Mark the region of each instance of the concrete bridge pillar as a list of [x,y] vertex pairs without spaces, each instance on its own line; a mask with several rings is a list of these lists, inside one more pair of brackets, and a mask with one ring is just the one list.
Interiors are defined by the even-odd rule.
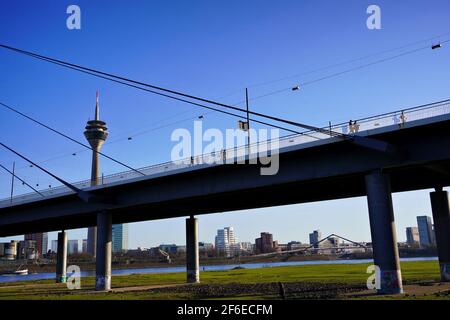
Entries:
[[440,267],[441,281],[446,282],[450,281],[450,204],[448,194],[448,192],[441,189],[436,189],[436,191],[430,193],[431,204],[433,216],[435,233]]
[[199,266],[199,258],[198,235],[198,223],[197,219],[192,216],[186,220],[186,255],[187,277],[187,283],[200,283]]
[[111,214],[105,211],[97,213],[97,236],[96,259],[96,280],[95,289],[99,291],[107,291],[111,289],[111,271],[112,249],[112,219]]
[[390,183],[390,177],[380,172],[373,172],[365,177],[369,213],[371,232],[374,262],[379,269],[377,280],[377,292],[383,294],[397,294],[403,292],[402,281],[397,242]]
[[57,257],[56,266],[56,283],[65,283],[67,278],[66,272],[67,266],[67,233],[64,231],[58,232],[57,253],[56,259]]

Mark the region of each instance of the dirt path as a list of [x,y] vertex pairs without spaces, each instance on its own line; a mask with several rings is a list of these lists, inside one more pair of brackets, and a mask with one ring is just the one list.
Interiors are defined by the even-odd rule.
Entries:
[[[404,295],[377,295],[375,290],[368,290],[361,286],[352,286],[344,284],[325,284],[296,282],[294,283],[284,283],[286,299],[350,299],[354,298],[358,299],[385,298],[397,299],[430,296],[441,298],[448,298],[450,294],[450,283],[428,282],[416,283],[412,283],[404,285]],[[231,297],[243,295],[253,296],[268,295],[273,296],[273,298],[281,298],[279,284],[275,283],[237,284],[238,283],[226,284],[203,284],[193,285],[182,283],[171,283],[167,284],[137,285],[112,288],[111,293],[120,293],[143,292],[154,290],[159,293],[177,293],[190,295],[195,299],[199,299],[215,297]],[[29,284],[23,285],[6,286],[2,288],[8,291],[18,289],[21,291],[19,294],[23,296],[49,293],[67,295],[65,294],[86,295],[86,299],[90,295],[105,294],[105,291],[97,291],[92,287],[85,287],[79,290],[67,290],[64,284]],[[30,289],[30,293],[24,290]]]
[[127,287],[113,288],[110,292],[119,293],[129,292],[138,291],[144,291],[154,289],[168,288],[180,286],[186,286],[186,284],[166,284],[164,285],[153,285],[135,286]]
[[[450,291],[450,282],[438,282],[434,283],[428,283],[408,284],[403,286],[405,296],[422,296],[431,295],[443,292]],[[377,295],[375,290],[365,290],[357,293],[353,293],[347,294],[344,296],[357,298],[364,297],[373,297],[377,296],[379,297],[383,295]],[[390,295],[384,295],[389,296],[395,297],[396,296]]]

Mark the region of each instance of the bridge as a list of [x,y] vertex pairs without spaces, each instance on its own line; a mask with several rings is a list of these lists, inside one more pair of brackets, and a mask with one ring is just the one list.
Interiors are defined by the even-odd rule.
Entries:
[[[235,164],[237,152],[243,151],[247,160],[258,156],[245,147],[214,154],[201,155],[194,158],[151,166],[134,171],[125,172],[103,177],[99,185],[91,186],[90,180],[72,183],[89,198],[83,197],[73,189],[62,186],[35,193],[21,195],[0,201],[0,237],[29,233],[97,226],[97,290],[110,290],[111,272],[111,223],[125,223],[187,216],[186,225],[188,282],[199,282],[198,221],[194,216],[221,212],[363,196],[367,196],[375,265],[380,267],[381,293],[402,293],[402,285],[391,193],[432,188],[436,190],[430,194],[435,226],[442,280],[450,281],[450,216],[448,193],[442,189],[450,184],[450,100],[435,103],[358,120],[352,127],[347,123],[337,124],[318,131],[308,131],[281,138],[279,142],[279,172],[274,175],[260,175],[261,164]],[[65,272],[67,235],[64,231],[59,233],[57,275],[65,277]]]
[[[276,251],[267,253],[257,254],[252,257],[267,257],[280,255],[301,254],[308,252],[312,252],[327,251],[336,252],[343,251],[351,249],[364,249],[364,251],[371,250],[371,246],[364,245],[364,244],[353,241],[343,237],[336,234],[331,234],[326,237],[314,243],[299,249],[295,249],[282,251]],[[342,240],[352,245],[343,245],[323,246],[319,245],[329,240],[333,240],[336,239]]]

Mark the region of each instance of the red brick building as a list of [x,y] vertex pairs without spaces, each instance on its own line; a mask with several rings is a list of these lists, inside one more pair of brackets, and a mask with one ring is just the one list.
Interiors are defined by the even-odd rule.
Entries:
[[279,249],[278,242],[273,240],[273,235],[267,232],[262,232],[260,238],[255,239],[255,247],[256,253],[267,253],[279,251]]

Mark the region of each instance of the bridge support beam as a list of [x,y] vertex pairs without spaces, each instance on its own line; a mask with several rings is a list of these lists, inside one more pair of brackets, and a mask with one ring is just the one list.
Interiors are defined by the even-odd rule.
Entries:
[[95,289],[99,291],[107,291],[111,289],[111,271],[112,249],[112,219],[111,214],[105,211],[103,211],[97,214],[97,236],[96,259],[96,280]]
[[67,278],[66,272],[67,268],[67,235],[66,231],[62,231],[58,233],[57,248],[57,254],[56,259],[57,257],[56,266],[56,283],[65,283]]
[[199,258],[198,235],[198,223],[197,219],[192,216],[186,220],[186,256],[187,278],[187,283],[200,283],[199,264]]
[[369,213],[371,232],[374,262],[379,269],[377,273],[377,291],[381,294],[397,294],[403,292],[402,281],[398,250],[393,208],[389,176],[385,175],[380,172],[373,172],[365,177]]
[[438,254],[440,267],[441,281],[446,282],[450,282],[450,205],[448,192],[438,188],[435,192],[431,192],[430,195],[432,209]]

